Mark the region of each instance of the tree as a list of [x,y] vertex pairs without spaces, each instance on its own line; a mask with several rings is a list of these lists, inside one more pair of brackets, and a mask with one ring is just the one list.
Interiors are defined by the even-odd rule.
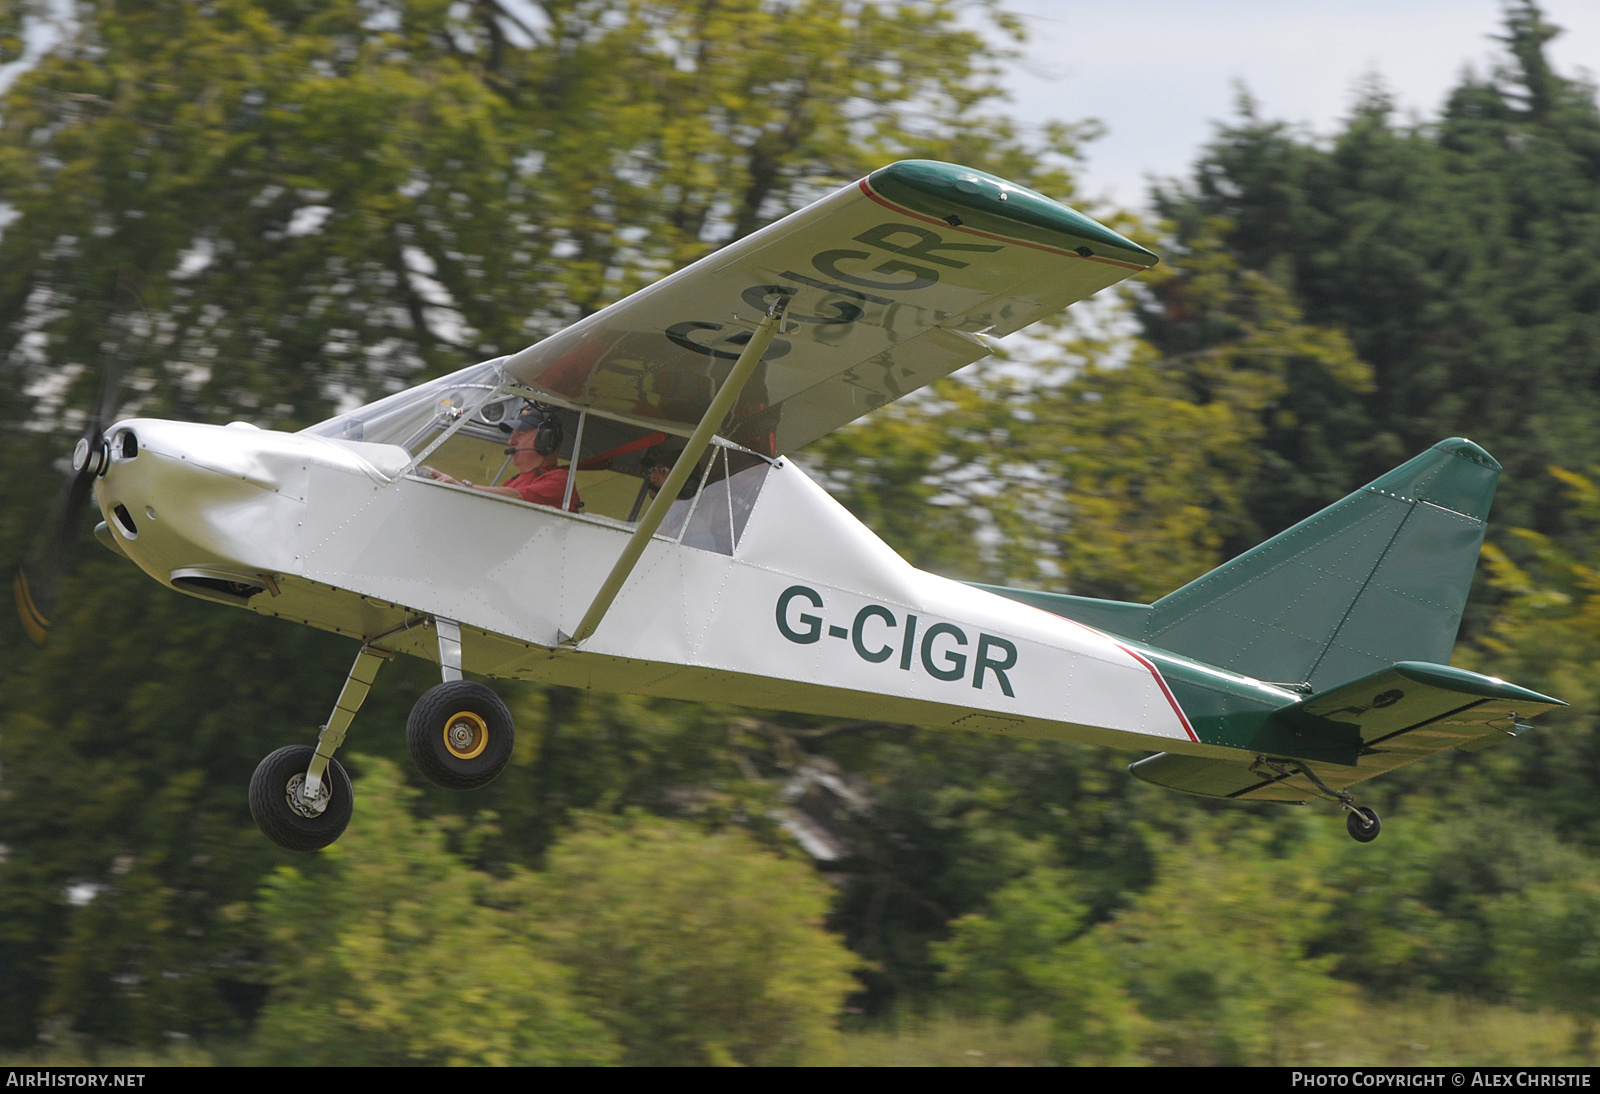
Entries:
[[[1292,370],[1288,390],[1264,414],[1267,469],[1249,491],[1249,509],[1264,532],[1280,530],[1447,435],[1469,435],[1498,454],[1506,468],[1496,519],[1558,532],[1561,502],[1542,472],[1546,465],[1584,466],[1600,458],[1593,424],[1600,415],[1595,346],[1600,343],[1600,271],[1593,259],[1600,229],[1600,120],[1593,87],[1553,71],[1543,48],[1555,32],[1531,0],[1516,0],[1506,10],[1506,59],[1486,76],[1468,72],[1437,119],[1412,126],[1398,119],[1390,96],[1378,85],[1364,88],[1344,126],[1325,147],[1280,122],[1264,120],[1246,97],[1236,118],[1205,151],[1189,184],[1157,193],[1158,208],[1174,224],[1179,264],[1225,220],[1222,243],[1239,265],[1285,288],[1311,324],[1343,329],[1374,379],[1365,392],[1342,389],[1313,374]],[[1191,312],[1187,278],[1178,278],[1143,309],[1146,336],[1166,354],[1215,335],[1171,323],[1171,314]]]
[[635,815],[613,820],[593,818],[553,846],[533,896],[557,958],[576,972],[583,995],[625,1048],[623,1063],[645,1065],[791,1064],[827,1061],[836,1052],[834,1020],[857,983],[849,974],[860,960],[821,927],[832,893],[807,863],[766,853],[736,828],[708,834],[688,825]]
[[91,366],[78,385],[89,388],[119,315],[111,290],[125,266],[141,269],[147,314],[134,315],[144,409],[212,420],[246,415],[264,424],[302,426],[325,416],[333,404],[396,388],[468,361],[514,350],[890,159],[915,155],[953,157],[1063,189],[1069,185],[982,108],[994,96],[992,47],[943,0],[913,0],[893,6],[826,0],[785,3],[612,0],[540,3],[534,24],[509,5],[399,0],[375,8],[352,0],[310,7],[266,0],[221,0],[200,6],[166,0],[152,5],[80,4],[78,32],[17,82],[0,106],[0,194],[17,214],[0,241],[0,357],[9,363],[12,415],[56,418],[83,398],[22,398],[23,391],[70,366]]
[[1157,1060],[1179,1064],[1285,1063],[1284,1033],[1291,1023],[1313,1019],[1350,991],[1328,975],[1333,959],[1310,952],[1331,895],[1318,873],[1318,847],[1302,843],[1273,848],[1279,837],[1269,829],[1231,818],[1217,826],[1215,837],[1204,824],[1194,825],[1188,838],[1167,848],[1159,881],[1130,907],[1096,929],[1094,943],[1105,949],[1127,990],[1151,1025],[1142,1051]]
[[618,1049],[606,1032],[577,1002],[572,975],[543,951],[537,923],[530,926],[492,878],[467,867],[448,851],[440,825],[416,822],[406,810],[408,792],[392,764],[372,759],[359,783],[362,806],[341,844],[310,869],[281,867],[269,877],[255,912],[268,947],[266,966],[273,992],[255,1028],[254,1049],[265,1063],[301,1065],[564,1065],[610,1063]]
[[1141,1058],[1190,1065],[1284,1062],[1283,1032],[1294,1022],[1313,1020],[1350,991],[1327,975],[1333,959],[1310,952],[1332,895],[1316,873],[1325,850],[1297,839],[1275,848],[1282,836],[1256,824],[1196,822],[1190,825],[1189,839],[1166,847],[1157,883],[1101,923],[1090,923],[1065,871],[1044,864],[996,891],[984,911],[955,921],[949,942],[935,948],[946,965],[945,980],[967,1004],[1007,1018],[1042,1012],[1054,1021],[1059,1062],[1114,1062]]
[[[928,398],[903,400],[818,442],[809,451],[835,493],[913,563],[955,576],[1119,599],[1149,601],[1206,572],[1258,534],[1246,505],[1249,484],[1275,473],[1259,451],[1270,419],[1297,375],[1310,375],[1354,395],[1370,385],[1370,375],[1340,331],[1308,324],[1283,288],[1240,265],[1210,236],[1184,256],[1182,271],[1142,278],[1132,300],[1183,283],[1183,310],[1173,309],[1170,325],[1193,333],[1165,338],[1166,355],[1140,340],[1068,325],[1055,333],[1028,368],[998,360],[936,385]],[[1126,316],[1126,300],[1098,301],[1103,310]]]
[[1528,1000],[1538,1006],[1553,1007],[1577,1016],[1573,1052],[1583,1061],[1593,1061],[1596,1017],[1600,1017],[1600,932],[1595,928],[1600,912],[1600,880],[1592,875],[1537,885],[1503,899],[1495,909],[1501,941],[1497,959],[1505,976]]
[[1516,764],[1514,785],[1539,793],[1538,812],[1558,834],[1592,849],[1600,846],[1600,828],[1595,822],[1591,801],[1600,781],[1600,736],[1597,732],[1596,709],[1600,694],[1600,588],[1595,576],[1600,562],[1600,490],[1594,477],[1552,467],[1550,477],[1558,484],[1568,505],[1559,518],[1566,531],[1560,539],[1528,528],[1511,528],[1484,547],[1489,583],[1500,598],[1479,642],[1484,668],[1523,681],[1571,704],[1541,720],[1539,731],[1519,740],[1506,763]]
[[1052,1045],[1057,1063],[1120,1064],[1136,1060],[1135,1051],[1147,1029],[1123,983],[1115,959],[1089,937],[1086,910],[1074,897],[1070,877],[1062,870],[1043,865],[994,892],[985,914],[971,913],[951,923],[950,941],[934,946],[934,955],[946,966],[942,978],[960,1004],[1011,1022],[1038,1012],[1050,1017],[1053,1027]]
[[[0,410],[11,437],[0,449],[0,558],[23,554],[107,357],[130,359],[124,410],[298,429],[346,403],[516,348],[897,155],[954,157],[1066,192],[1067,179],[987,112],[997,51],[942,0],[899,3],[591,0],[536,5],[219,0],[131,5],[85,0],[74,6],[75,30],[0,96],[0,201],[13,216],[0,232]],[[249,921],[221,921],[216,909],[244,901],[282,857],[255,834],[242,805],[249,771],[260,756],[323,720],[354,649],[348,642],[171,595],[86,543],[49,648],[36,652],[8,628],[0,687],[1,861],[0,1040],[27,1044],[45,1014],[109,1042],[244,1029],[262,1002],[244,955],[259,942]],[[484,867],[536,862],[572,807],[726,811],[765,831],[764,794],[730,766],[718,717],[671,704],[596,703],[558,691],[520,695],[525,743],[498,790],[463,802],[429,791],[421,813],[499,811],[527,827],[472,818],[450,836]],[[406,703],[427,685],[424,665],[387,667],[351,742],[396,756]]]

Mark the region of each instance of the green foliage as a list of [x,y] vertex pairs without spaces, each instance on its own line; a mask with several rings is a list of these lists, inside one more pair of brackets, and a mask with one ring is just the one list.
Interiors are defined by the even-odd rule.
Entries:
[[6,0],[0,7],[0,66],[16,61],[23,56],[25,49],[24,35],[30,18],[38,18],[40,5],[29,0]]
[[[503,777],[471,797],[407,789],[395,767],[406,706],[432,679],[428,665],[388,666],[354,729],[357,820],[337,849],[291,864],[250,826],[243,793],[256,760],[324,719],[354,644],[173,595],[86,542],[49,649],[0,627],[0,1040],[68,1059],[147,1059],[117,1047],[191,1034],[273,1063],[801,1062],[853,1057],[833,1027],[845,1000],[969,1060],[985,1046],[946,1034],[956,1012],[1005,1059],[1192,1062],[1520,1061],[1498,1026],[1537,1046],[1587,1036],[1585,1019],[1510,1016],[1485,998],[1593,1014],[1600,763],[1600,489],[1543,466],[1595,461],[1599,131],[1592,89],[1549,68],[1543,17],[1523,2],[1508,9],[1506,66],[1465,80],[1436,124],[1404,125],[1374,90],[1326,148],[1252,112],[1221,133],[1191,185],[1160,196],[1177,246],[1127,299],[820,443],[808,456],[838,495],[914,563],[952,575],[1143,600],[1165,592],[1448,433],[1472,433],[1508,463],[1501,513],[1530,526],[1487,550],[1497,602],[1463,659],[1574,703],[1535,733],[1484,754],[1440,757],[1367,790],[1392,824],[1371,848],[1343,841],[1336,816],[1184,800],[1132,780],[1107,751],[870,725],[736,716],[714,707],[508,686],[520,743]],[[996,51],[950,2],[562,0],[524,27],[521,4],[80,2],[77,30],[0,99],[0,199],[19,213],[0,235],[0,403],[13,432],[0,448],[0,556],[17,558],[49,503],[59,457],[109,354],[132,357],[134,403],[147,412],[298,427],[335,405],[521,345],[893,158],[918,154],[969,162],[1067,198],[1082,125],[1030,148],[989,112]],[[793,790],[822,772],[853,792],[826,885],[781,834]],[[0,9],[0,61],[16,49],[16,5]],[[1131,301],[1144,339],[1118,333]]]
[[1300,845],[1290,853],[1273,854],[1270,831],[1230,823],[1227,839],[1212,839],[1201,827],[1191,845],[1169,850],[1162,879],[1130,909],[1103,926],[1101,942],[1121,964],[1130,992],[1157,1029],[1146,1042],[1146,1051],[1160,1060],[1183,1064],[1283,1063],[1286,1058],[1279,1030],[1288,1022],[1313,1018],[1349,991],[1328,975],[1332,959],[1309,957],[1309,948],[1330,896],[1318,869],[1317,847]]
[[836,1016],[855,983],[848,973],[860,961],[821,928],[831,892],[805,863],[774,856],[738,830],[716,832],[636,814],[620,818],[589,817],[552,846],[544,872],[513,870],[503,881],[468,865],[449,849],[451,823],[416,820],[409,809],[415,797],[389,762],[368,757],[356,785],[357,817],[338,845],[306,868],[281,867],[271,875],[253,912],[236,905],[233,915],[254,922],[267,948],[259,966],[270,979],[271,995],[255,1026],[253,1042],[262,1062],[281,1064],[559,1064],[621,1062],[648,1064],[773,1064],[827,1061],[837,1054]]
[[[540,4],[541,25],[529,26],[515,5],[401,0],[380,7],[352,0],[306,6],[253,0],[125,5],[85,0],[76,33],[24,75],[0,102],[0,195],[19,214],[0,238],[0,352],[10,375],[7,417],[62,416],[59,390],[40,402],[23,391],[67,366],[98,365],[108,343],[123,343],[145,385],[144,409],[209,420],[247,416],[264,425],[299,427],[324,417],[334,401],[391,390],[470,360],[512,351],[891,159],[921,155],[959,159],[1061,191],[1069,185],[986,111],[997,53],[947,0],[894,3],[618,0]],[[76,379],[65,406],[81,406],[97,382],[93,366]],[[1070,153],[1075,135],[1062,130],[1049,148]],[[137,294],[116,292],[132,267]]]
[[827,1061],[837,1055],[836,1016],[856,983],[849,974],[860,960],[820,928],[832,894],[806,863],[765,853],[737,829],[708,835],[689,826],[636,814],[609,821],[595,818],[579,826],[550,849],[547,869],[533,885],[555,957],[574,970],[583,995],[624,1046],[623,1062],[638,1065],[790,1064]]
[[[1289,1066],[1428,1066],[1435,1067],[1488,1066],[1513,1067],[1569,1065],[1585,1061],[1570,1052],[1576,1026],[1571,1016],[1554,1010],[1526,1011],[1456,996],[1410,995],[1392,1000],[1368,998],[1332,1000],[1329,1008],[1284,1025],[1278,1033],[1282,1061]],[[906,1018],[890,1025],[845,1035],[845,1061],[854,1066],[1047,1066],[1056,1063],[1048,1020],[1042,1014],[1010,1024],[962,1013],[947,1013],[925,1018]]]
[[346,837],[313,868],[281,867],[271,875],[256,910],[265,943],[273,992],[256,1025],[254,1042],[263,1064],[350,1065],[441,1064],[468,1065],[596,1064],[612,1061],[618,1049],[602,1025],[586,1014],[576,1000],[572,974],[548,958],[537,928],[498,898],[498,884],[451,855],[439,825],[416,821],[406,809],[410,796],[393,767],[383,760],[367,760],[357,788],[359,807]]
[[[1381,86],[1365,87],[1343,128],[1324,144],[1284,123],[1263,119],[1250,99],[1242,97],[1238,117],[1204,150],[1190,184],[1158,193],[1158,206],[1176,233],[1175,267],[1186,271],[1189,253],[1206,251],[1222,218],[1222,243],[1238,264],[1286,288],[1313,324],[1342,329],[1374,377],[1367,392],[1355,393],[1314,372],[1293,369],[1289,388],[1264,417],[1269,472],[1250,492],[1250,511],[1265,532],[1277,531],[1447,435],[1471,435],[1506,464],[1496,518],[1554,532],[1560,504],[1541,473],[1547,464],[1583,466],[1600,458],[1595,346],[1600,343],[1600,270],[1592,260],[1600,234],[1600,113],[1591,84],[1556,74],[1543,51],[1555,32],[1530,0],[1507,4],[1505,60],[1486,75],[1468,71],[1435,121],[1406,122]],[[1162,288],[1142,311],[1147,336],[1167,354],[1215,343],[1185,273]]]
[[1508,977],[1528,998],[1579,1017],[1573,1046],[1578,1055],[1592,1060],[1595,1018],[1600,1015],[1600,899],[1600,880],[1592,876],[1544,883],[1506,897],[1497,909],[1501,925],[1498,955]]
[[1047,1067],[1055,1062],[1050,1021],[1042,1015],[1007,1023],[966,1013],[947,1013],[924,1018],[919,1016],[903,1018],[886,1027],[845,1033],[842,1066],[879,1067]]
[[[406,0],[306,5],[259,0],[125,4],[83,0],[69,35],[0,96],[0,201],[17,213],[0,234],[0,407],[13,436],[0,451],[0,559],[26,551],[60,478],[49,462],[67,450],[110,356],[129,359],[128,411],[298,428],[332,407],[523,345],[892,158],[917,154],[962,160],[1066,194],[1071,182],[1040,157],[1072,152],[1077,133],[1063,128],[1034,150],[988,111],[998,50],[944,0],[760,4],[625,0],[541,4],[542,23],[524,26],[521,6]],[[258,758],[323,721],[354,648],[342,641],[172,595],[83,538],[50,648],[35,652],[15,628],[0,628],[0,842],[0,1042],[29,1044],[44,1020],[62,1020],[100,1041],[159,1043],[170,1034],[233,1035],[249,1028],[261,1003],[250,922],[223,921],[217,910],[247,900],[265,873],[285,861],[250,825],[242,794]],[[523,733],[517,757],[496,785],[468,800],[427,789],[415,812],[464,822],[446,831],[453,851],[499,873],[538,862],[573,810],[644,808],[741,825],[774,846],[770,786],[741,772],[721,711],[510,688]],[[398,758],[406,705],[428,684],[425,665],[388,666],[351,736],[354,747]],[[0,25],[0,51],[17,25],[12,5]]]
[[[814,444],[809,451],[834,493],[913,563],[953,576],[1148,602],[1223,562],[1225,547],[1255,535],[1247,500],[1249,484],[1268,472],[1259,449],[1270,417],[1296,374],[1310,373],[1351,394],[1370,388],[1371,377],[1339,330],[1307,325],[1284,289],[1239,265],[1213,237],[1187,257],[1184,305],[1208,337],[1171,348],[1165,356],[1146,343],[1081,327],[1057,332],[1039,360],[1025,369],[1002,361],[934,386],[931,397],[901,401]],[[1159,295],[1175,279],[1160,271],[1147,279]]]
[[947,966],[943,980],[959,998],[995,1017],[1012,1022],[1031,1014],[1048,1015],[1052,1029],[1051,1047],[1056,1062],[1111,1064],[1129,1062],[1145,1026],[1121,979],[1115,958],[1085,933],[1085,908],[1074,899],[1069,876],[1059,869],[1040,867],[993,893],[989,913],[966,915],[952,924],[950,941],[934,947],[934,956]]
[[[220,1033],[240,1030],[251,1009],[237,955],[249,941],[217,914],[220,906],[246,898],[282,854],[254,834],[242,796],[257,760],[285,735],[308,732],[324,716],[350,648],[334,638],[173,596],[132,568],[94,547],[66,590],[69,612],[45,651],[16,651],[18,667],[0,682],[0,754],[4,763],[0,826],[9,853],[0,867],[4,957],[15,978],[0,1004],[11,1036],[31,1041],[35,1021],[47,1015],[69,1016],[81,1032],[102,1038],[160,1043],[167,1032]],[[403,719],[402,698],[391,694],[368,708],[376,719]]]
[[950,921],[983,909],[995,891],[1039,866],[1071,864],[1079,898],[1097,919],[1150,884],[1160,843],[1181,826],[1193,805],[1126,776],[1127,757],[1074,745],[957,736],[943,732],[857,725],[810,741],[803,731],[789,731],[798,743],[835,762],[871,799],[871,811],[845,821],[849,857],[830,866],[842,882],[832,921],[855,950],[874,964],[860,975],[869,989],[861,1003],[872,1016],[887,1017],[898,1008],[913,1012],[937,999],[939,966],[928,948],[948,935]]
[[[465,796],[426,786],[418,806],[423,813],[461,817],[469,822],[452,835],[457,849],[479,868],[502,874],[513,865],[538,865],[549,847],[573,822],[575,813],[618,813],[637,808],[687,818],[712,827],[736,823],[769,848],[789,845],[771,818],[776,788],[748,769],[732,712],[715,706],[519,686],[497,680],[496,688],[507,695],[517,729],[517,745],[510,765],[493,784]],[[369,722],[374,733],[389,737],[383,723]],[[404,714],[388,725],[397,731],[404,723]]]
[[1333,959],[1309,955],[1332,895],[1317,870],[1326,854],[1314,845],[1275,850],[1270,829],[1237,825],[1221,839],[1196,824],[1191,841],[1168,849],[1158,883],[1108,920],[1089,929],[1067,874],[1045,866],[995,892],[988,912],[956,921],[950,942],[936,949],[947,965],[946,982],[971,1003],[1003,1019],[1036,1012],[1052,1017],[1057,1062],[1115,1062],[1137,1058],[1176,1064],[1282,1064],[1290,1059],[1282,1032],[1292,1024],[1311,1025],[1351,991],[1328,975]]
[[1485,668],[1566,700],[1571,705],[1540,720],[1539,729],[1511,745],[1494,749],[1501,763],[1512,764],[1517,783],[1541,790],[1537,812],[1563,837],[1580,840],[1592,852],[1600,847],[1600,829],[1593,812],[1593,796],[1600,779],[1600,579],[1600,493],[1592,479],[1553,467],[1550,478],[1559,485],[1566,504],[1557,517],[1567,530],[1560,538],[1526,528],[1512,529],[1483,550],[1491,586],[1502,598],[1479,643]]

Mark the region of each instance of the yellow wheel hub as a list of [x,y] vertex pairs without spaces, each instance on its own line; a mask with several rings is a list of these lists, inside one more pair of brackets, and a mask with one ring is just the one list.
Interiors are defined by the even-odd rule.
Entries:
[[487,726],[483,719],[475,713],[464,711],[452,715],[446,722],[443,732],[443,742],[451,755],[460,760],[470,760],[480,755],[487,746],[489,733]]

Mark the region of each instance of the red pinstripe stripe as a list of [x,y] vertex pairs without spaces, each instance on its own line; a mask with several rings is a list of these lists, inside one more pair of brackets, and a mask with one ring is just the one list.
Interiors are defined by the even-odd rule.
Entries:
[[1077,627],[1108,641],[1143,665],[1153,676],[1190,739],[1196,743],[1201,743],[1186,715],[1155,665],[1142,655],[1119,642],[1110,634],[1065,616],[1060,616],[1021,601],[1007,601],[1013,604],[1035,611],[1058,623],[1064,622]]
[[1199,739],[1193,728],[1158,669],[1153,663],[1136,651],[1120,643],[1115,643],[1118,647],[1138,661],[1148,669],[1156,681],[1191,740],[1199,744]]

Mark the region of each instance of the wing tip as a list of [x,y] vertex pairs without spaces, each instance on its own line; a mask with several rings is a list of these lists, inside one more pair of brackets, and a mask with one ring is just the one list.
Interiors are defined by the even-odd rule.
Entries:
[[[919,211],[932,212],[943,220],[952,207],[959,206],[965,214],[976,214],[995,225],[1010,225],[1009,235],[1018,234],[1085,257],[1098,255],[1147,270],[1159,261],[1159,256],[1092,218],[1041,193],[980,170],[935,160],[905,160],[892,163],[871,173],[864,182],[886,196]],[[931,201],[938,209],[921,209]]]

